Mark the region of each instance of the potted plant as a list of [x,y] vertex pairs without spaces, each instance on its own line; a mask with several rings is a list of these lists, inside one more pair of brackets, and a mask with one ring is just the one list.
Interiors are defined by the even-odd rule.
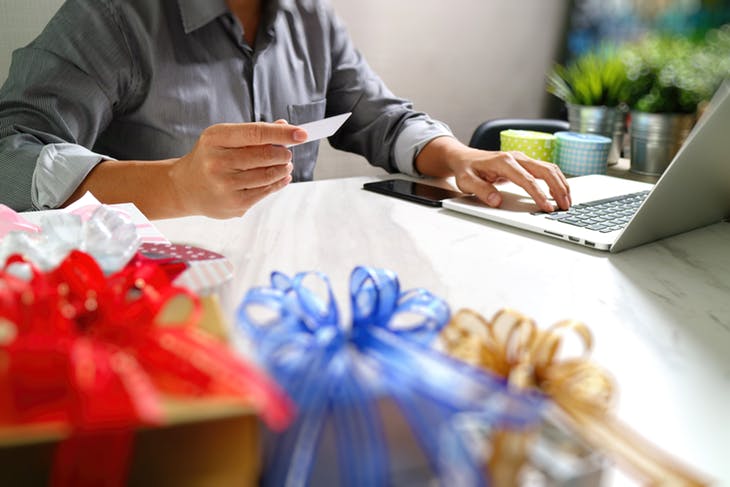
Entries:
[[[730,79],[730,24],[723,25],[723,27],[709,31],[706,37],[706,48],[699,52],[697,58],[697,63],[699,72],[707,72],[706,76],[700,79],[704,79],[707,84],[704,89],[705,96],[712,95],[720,86],[725,81]],[[706,104],[703,99],[698,108],[698,115],[700,115]]]
[[682,37],[648,36],[625,50],[624,60],[630,82],[627,87],[626,100],[631,110],[631,171],[644,174],[660,175],[671,161],[689,133],[695,121],[698,108],[702,102],[709,100],[722,81],[730,72],[730,32],[727,28],[723,30],[711,31],[704,39],[697,41]]
[[624,99],[628,81],[626,68],[618,48],[611,46],[603,46],[598,49],[582,55],[567,65],[555,64],[547,76],[547,90],[565,102],[568,110],[568,119],[572,130],[578,132],[596,133],[613,138],[613,143],[609,155],[609,164],[617,163],[620,153],[624,131],[625,111],[622,105]]

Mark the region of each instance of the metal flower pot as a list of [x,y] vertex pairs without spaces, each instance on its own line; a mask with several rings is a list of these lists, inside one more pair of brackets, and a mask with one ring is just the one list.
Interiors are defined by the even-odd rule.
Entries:
[[649,175],[661,175],[669,164],[681,146],[691,130],[695,120],[694,114],[658,113],[650,113],[631,111],[631,161],[630,170],[635,173]]
[[620,158],[624,128],[624,112],[618,108],[614,107],[578,105],[567,103],[568,115],[568,119],[571,131],[582,133],[592,133],[602,135],[611,138],[613,142],[608,155],[608,165],[616,164]]

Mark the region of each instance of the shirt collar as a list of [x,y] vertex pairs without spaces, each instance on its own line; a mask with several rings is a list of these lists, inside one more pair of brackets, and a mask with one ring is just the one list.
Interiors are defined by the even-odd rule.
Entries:
[[[182,19],[184,30],[187,34],[207,24],[216,18],[230,12],[225,0],[177,0]],[[269,33],[272,34],[274,20],[281,9],[286,8],[291,8],[293,4],[291,0],[264,0],[263,11],[264,16],[268,16],[268,22],[265,21],[269,28]]]
[[280,12],[286,8],[292,7],[289,0],[264,0],[264,3],[262,13],[262,26],[267,32],[270,37],[274,35],[276,20]]
[[216,18],[229,12],[229,10],[225,0],[177,0],[182,20],[185,33],[187,34],[207,24]]

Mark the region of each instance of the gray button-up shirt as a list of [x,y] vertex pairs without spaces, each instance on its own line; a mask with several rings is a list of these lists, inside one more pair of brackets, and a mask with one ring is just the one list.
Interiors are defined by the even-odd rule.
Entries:
[[[38,38],[29,45],[14,52],[9,77],[0,91],[0,202],[19,210],[60,207],[98,162],[107,159],[130,160],[155,160],[181,156],[190,151],[202,130],[214,123],[286,120],[298,124],[349,111],[354,112],[339,132],[329,139],[333,147],[361,154],[372,163],[392,172],[414,173],[414,157],[432,138],[452,134],[446,126],[413,109],[409,102],[393,95],[355,49],[341,21],[323,0],[264,0],[264,12],[254,47],[247,45],[242,28],[223,0],[67,0]],[[294,180],[311,180],[318,149],[317,141],[293,148]]]

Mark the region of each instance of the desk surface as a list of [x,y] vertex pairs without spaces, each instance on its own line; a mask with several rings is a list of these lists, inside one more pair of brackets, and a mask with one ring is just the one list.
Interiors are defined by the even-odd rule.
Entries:
[[[614,374],[621,392],[616,413],[627,423],[661,447],[719,481],[718,485],[730,485],[730,466],[727,449],[730,438],[730,298],[730,224],[722,223],[613,255],[438,209],[430,208],[360,190],[363,183],[374,178],[351,178],[295,184],[264,200],[242,218],[223,221],[197,217],[156,221],[158,228],[174,242],[199,245],[227,256],[235,267],[235,279],[220,293],[224,309],[229,317],[250,286],[267,284],[270,271],[279,270],[290,274],[306,270],[321,270],[331,277],[343,314],[350,316],[345,294],[350,270],[358,264],[390,268],[398,274],[404,288],[424,287],[448,300],[453,310],[468,306],[489,317],[504,306],[519,310],[545,327],[566,317],[586,321],[595,336],[594,360]],[[627,482],[618,474],[612,484]]]

